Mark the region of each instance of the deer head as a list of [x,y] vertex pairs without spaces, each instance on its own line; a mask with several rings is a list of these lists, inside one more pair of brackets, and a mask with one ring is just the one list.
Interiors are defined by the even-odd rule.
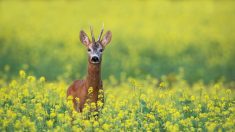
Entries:
[[91,42],[90,40],[86,33],[82,30],[80,32],[80,40],[87,48],[88,54],[88,58],[89,62],[93,64],[97,64],[101,63],[102,59],[102,54],[104,50],[107,45],[108,44],[110,43],[112,36],[112,35],[111,31],[108,30],[102,39],[102,35],[104,28],[102,27],[100,34],[97,41],[95,39],[92,27],[90,27],[92,40]]

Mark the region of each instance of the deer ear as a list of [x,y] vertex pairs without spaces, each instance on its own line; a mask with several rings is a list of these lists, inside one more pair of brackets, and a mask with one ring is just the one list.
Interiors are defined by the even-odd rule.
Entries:
[[80,41],[86,46],[88,46],[90,44],[90,40],[87,35],[82,29],[80,32]]
[[109,43],[110,43],[112,36],[112,35],[111,31],[107,31],[102,40],[101,43],[104,47]]

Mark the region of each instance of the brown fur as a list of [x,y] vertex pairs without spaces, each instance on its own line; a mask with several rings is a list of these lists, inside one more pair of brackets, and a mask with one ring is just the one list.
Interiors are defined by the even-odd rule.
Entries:
[[[95,104],[98,100],[98,98],[99,90],[104,88],[103,87],[101,77],[101,63],[99,64],[93,64],[89,62],[88,67],[88,74],[86,78],[86,80],[78,80],[74,81],[72,85],[68,88],[67,92],[67,96],[71,96],[70,95],[73,97],[73,101],[75,110],[82,112],[82,110],[87,99],[90,99],[91,102],[95,102]],[[90,86],[91,88],[92,86],[93,90],[92,94],[88,96],[88,90]],[[80,102],[81,103],[77,104],[75,99],[76,97],[80,99]]]
[[[89,55],[88,60],[88,71],[87,76],[85,80],[78,80],[74,81],[72,85],[71,84],[67,91],[67,97],[70,96],[74,97],[73,98],[74,109],[80,112],[82,112],[84,105],[88,99],[92,102],[97,103],[98,99],[99,90],[103,90],[103,87],[101,77],[101,66],[102,56],[100,56],[99,63],[93,63],[91,62],[91,58]],[[92,36],[92,40],[91,42],[87,35],[83,30],[81,30],[80,35],[80,39],[81,41],[88,49],[91,48],[96,52],[94,53],[100,52],[102,51],[97,51],[97,46],[101,45],[103,49],[111,40],[111,36],[112,37],[111,31],[107,31],[102,40],[100,40],[100,39],[102,35],[103,29],[101,31],[100,36],[97,42],[95,42],[95,41],[92,29],[91,30]],[[88,90],[91,86],[93,89],[93,93],[88,95]],[[103,97],[103,98],[100,98],[102,102],[103,103],[104,103],[104,94]],[[77,104],[76,98],[79,98],[80,102],[78,103]],[[102,95],[103,93],[103,92],[101,93]]]

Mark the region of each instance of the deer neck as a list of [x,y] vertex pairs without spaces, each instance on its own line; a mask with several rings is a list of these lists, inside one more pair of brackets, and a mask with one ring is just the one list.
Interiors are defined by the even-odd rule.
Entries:
[[87,88],[92,87],[93,87],[94,92],[98,92],[100,84],[101,84],[101,63],[97,64],[93,64],[89,62],[88,65],[88,73],[86,78]]

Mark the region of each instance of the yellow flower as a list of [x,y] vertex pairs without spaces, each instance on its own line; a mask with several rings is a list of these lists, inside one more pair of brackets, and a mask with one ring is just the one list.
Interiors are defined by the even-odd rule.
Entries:
[[2,115],[3,111],[3,110],[4,109],[0,108],[0,115]]
[[96,109],[96,103],[92,102],[91,105],[91,109]]
[[221,111],[219,107],[215,107],[214,111],[217,113],[220,113]]
[[56,113],[52,112],[50,115],[51,118],[54,118],[56,115]]
[[103,94],[98,94],[98,98],[101,99],[103,99]]
[[211,122],[207,122],[206,125],[207,130],[210,131],[214,131],[217,125],[216,124],[216,123]]
[[146,101],[147,98],[145,94],[141,94],[140,99]]
[[69,100],[72,100],[73,98],[74,97],[70,95],[66,98]]
[[164,98],[165,96],[165,94],[161,93],[159,94],[159,98]]
[[26,76],[26,74],[24,70],[20,70],[19,72],[20,78],[23,78],[23,80]]
[[129,118],[129,120],[126,120],[125,125],[125,127],[129,128],[132,124],[132,122]]
[[53,127],[53,123],[55,123],[51,120],[48,120],[46,123],[49,128],[52,128]]
[[29,82],[35,82],[36,78],[33,76],[28,76],[27,78]]
[[94,121],[93,124],[94,127],[98,127],[99,126],[99,122],[98,121]]
[[165,82],[161,82],[160,85],[161,88],[164,88],[165,86]]
[[188,106],[184,106],[183,109],[184,111],[188,111],[189,109],[189,107]]
[[149,114],[149,112],[146,116],[148,119],[153,120],[155,119],[155,116],[153,114]]
[[192,95],[191,97],[191,101],[195,101],[196,97]]
[[109,131],[110,129],[110,125],[106,124],[103,124],[102,128],[106,131]]
[[39,81],[40,83],[44,83],[46,80],[46,78],[44,77],[40,77]]
[[64,114],[58,114],[58,116],[57,117],[60,122],[64,121]]
[[103,89],[99,89],[99,93],[103,93],[104,92]]
[[208,101],[209,99],[209,95],[205,95],[204,97],[205,101]]
[[75,98],[75,99],[79,105],[80,102],[80,98],[76,97]]
[[176,119],[180,117],[180,112],[176,111],[178,112],[176,112],[173,114],[173,118]]
[[164,128],[170,128],[172,124],[170,123],[172,122],[167,121],[164,126],[166,127]]
[[124,117],[124,112],[121,110],[120,110],[117,116],[120,120],[121,119]]
[[97,101],[97,105],[99,109],[100,108],[103,106],[103,102],[99,101]]
[[73,105],[73,101],[72,100],[68,100],[66,103],[67,108],[70,108],[68,109],[73,110],[74,109]]
[[14,125],[15,129],[20,129],[21,127],[21,122],[18,120],[17,120]]
[[41,121],[44,119],[41,117],[37,117],[38,120]]
[[17,116],[15,112],[11,110],[7,110],[7,117],[11,119],[13,119]]
[[18,81],[14,80],[8,85],[13,88],[17,86],[17,82]]
[[92,127],[91,126],[91,124],[89,120],[84,120],[83,123],[86,128]]
[[91,94],[93,91],[93,87],[89,87],[88,92],[88,94]]

